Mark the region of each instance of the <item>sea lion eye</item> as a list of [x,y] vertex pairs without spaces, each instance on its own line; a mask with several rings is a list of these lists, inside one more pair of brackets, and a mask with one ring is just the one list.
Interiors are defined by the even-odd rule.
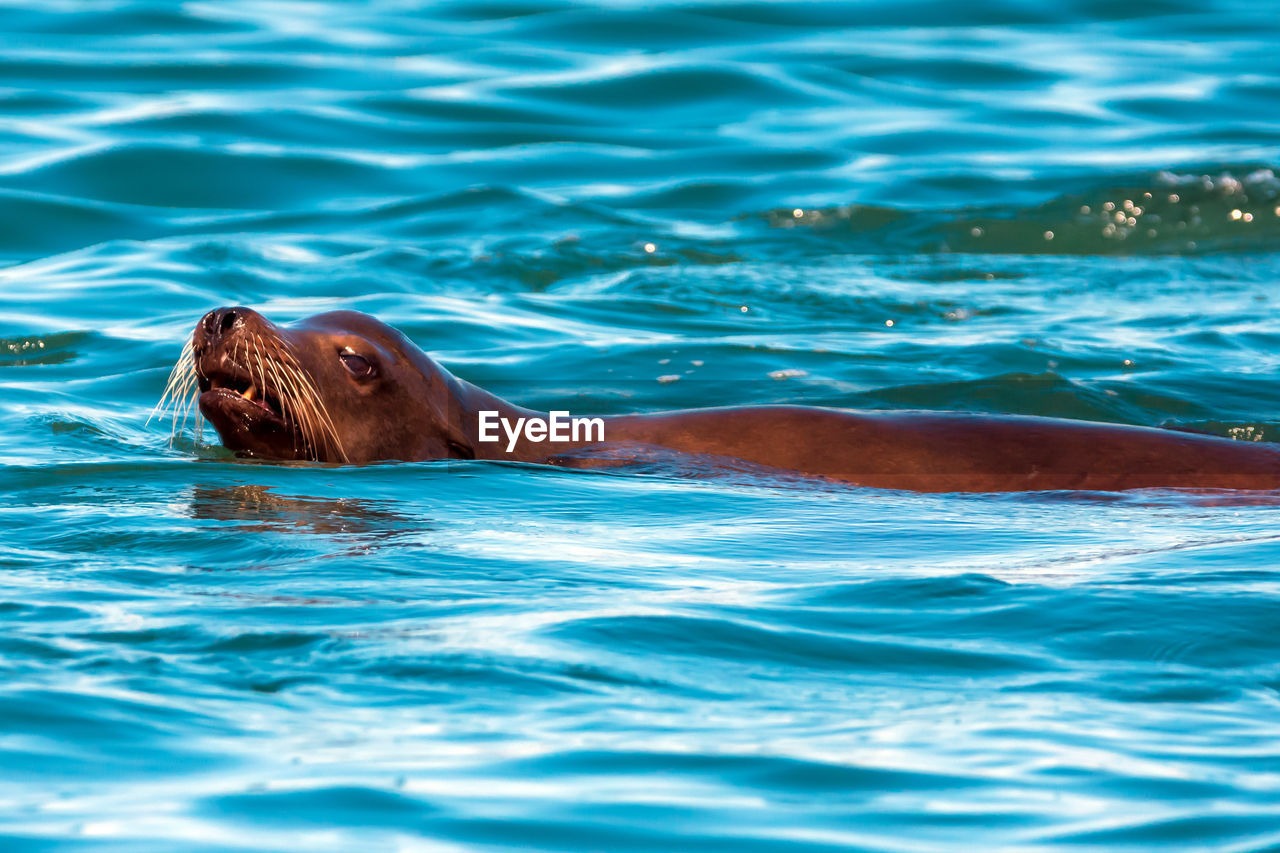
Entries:
[[374,371],[373,364],[365,358],[353,352],[341,352],[339,356],[347,370],[354,376],[358,378],[367,378],[373,375]]

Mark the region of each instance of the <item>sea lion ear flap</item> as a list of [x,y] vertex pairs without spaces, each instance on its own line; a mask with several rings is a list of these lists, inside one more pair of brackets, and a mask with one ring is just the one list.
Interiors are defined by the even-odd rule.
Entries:
[[432,386],[432,394],[438,398],[441,394],[446,400],[444,411],[437,410],[437,423],[441,428],[442,435],[437,434],[444,442],[446,458],[471,460],[477,458],[471,439],[462,423],[468,410],[462,402],[466,397],[465,387],[455,378],[437,369],[427,377]]
[[474,449],[468,444],[451,438],[446,441],[447,448],[450,455],[449,458],[465,459],[470,460],[475,459]]
[[455,412],[451,411],[442,419],[443,433],[441,437],[445,446],[446,458],[461,459],[476,459],[476,454],[470,438],[454,417],[449,417]]

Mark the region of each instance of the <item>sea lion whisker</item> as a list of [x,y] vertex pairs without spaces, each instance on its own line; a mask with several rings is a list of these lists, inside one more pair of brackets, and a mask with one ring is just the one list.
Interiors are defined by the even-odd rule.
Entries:
[[310,457],[318,461],[321,445],[321,438],[317,424],[314,388],[309,387],[295,358],[286,349],[283,342],[278,339],[274,342],[282,382],[288,390],[291,404],[303,438],[305,447]]
[[[187,420],[191,415],[195,406],[198,389],[198,382],[193,368],[175,394],[176,403],[173,421],[171,428],[171,441],[179,434],[185,430]],[[177,415],[180,411],[182,416],[181,427],[177,421]]]
[[[280,387],[280,383],[276,380],[274,390],[272,384],[268,379],[268,373],[275,381],[275,372],[274,365],[269,358],[270,348],[266,346],[267,354],[262,353],[265,343],[255,331],[252,335],[251,344],[259,379],[258,390],[264,405],[269,408],[269,400],[275,398],[280,408],[280,414],[287,419],[289,414],[286,396]],[[296,451],[296,436],[292,440]]]
[[[296,404],[296,394],[284,375],[284,366],[279,357],[279,348],[276,341],[260,339],[266,349],[267,355],[265,362],[275,387],[276,394],[281,406],[282,414],[289,418],[303,435],[303,439],[305,444],[305,425]],[[296,448],[297,436],[294,436],[294,443]]]
[[267,385],[263,363],[263,357],[258,344],[258,336],[254,333],[253,338],[252,345],[259,376],[259,392],[264,400],[267,398]]
[[308,375],[301,367],[291,345],[288,341],[277,339],[277,347],[282,371],[287,378],[294,398],[299,405],[299,411],[305,426],[304,434],[313,456],[318,456],[322,437],[327,447],[329,437],[320,435],[320,427],[325,427],[326,432],[337,438],[331,422],[326,426],[322,421],[327,420],[327,414],[322,411],[323,404],[318,391]]
[[309,434],[310,428],[304,412],[300,411],[297,402],[297,396],[290,382],[285,375],[284,364],[273,358],[268,364],[277,387],[278,397],[281,403],[282,413],[292,421],[296,428],[292,436],[292,442],[296,452],[299,435],[302,440],[304,449],[310,450],[311,440]]
[[309,375],[300,369],[296,369],[297,375],[304,389],[307,393],[307,398],[326,433],[326,445],[332,442],[331,448],[335,449],[343,462],[349,461],[336,428],[324,404],[322,396]]
[[[290,420],[297,426],[297,418],[292,416],[289,396],[280,380],[275,363],[275,355],[269,342],[255,332],[253,336],[253,345],[258,362],[258,367],[264,400],[269,396],[274,396],[280,407],[281,415]],[[297,452],[298,430],[291,430],[291,439],[295,453]]]
[[332,431],[323,423],[323,416],[319,404],[319,395],[309,378],[296,364],[282,363],[285,373],[288,377],[296,399],[304,416],[307,428],[307,435],[314,455],[318,457],[322,442],[328,447],[328,435],[321,432],[323,428],[326,433]]
[[180,404],[179,401],[185,402],[187,387],[185,377],[172,379],[166,388],[161,398],[152,411],[147,420],[146,426],[154,419],[169,416],[171,409],[175,416]]
[[185,385],[188,369],[193,367],[193,345],[189,341],[184,347],[178,359],[172,368],[167,378],[166,385],[160,399],[155,406],[147,420],[146,425],[162,413],[167,403],[173,402],[171,397],[178,388]]
[[[146,424],[159,417],[165,417],[167,411],[171,420],[170,443],[181,432],[185,430],[186,420],[195,406],[198,395],[198,382],[195,366],[194,339],[189,339],[184,345],[182,350],[170,373],[160,399],[148,417]],[[177,417],[182,414],[181,425]]]

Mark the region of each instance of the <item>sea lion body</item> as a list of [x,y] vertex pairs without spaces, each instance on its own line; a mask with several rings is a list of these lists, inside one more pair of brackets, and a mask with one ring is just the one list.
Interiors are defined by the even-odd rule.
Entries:
[[198,323],[192,339],[200,409],[232,450],[256,457],[364,463],[387,460],[486,459],[587,467],[643,457],[653,449],[706,460],[739,460],[757,466],[871,487],[934,492],[983,492],[1040,490],[1123,490],[1139,488],[1280,489],[1280,445],[1241,441],[1152,428],[1031,417],[922,412],[863,412],[796,406],[748,406],[604,417],[604,440],[534,441],[522,436],[512,442],[481,441],[481,412],[514,421],[548,416],[509,403],[448,373],[402,334],[368,315],[345,311],[324,314],[281,328],[250,309],[237,307],[213,311]]

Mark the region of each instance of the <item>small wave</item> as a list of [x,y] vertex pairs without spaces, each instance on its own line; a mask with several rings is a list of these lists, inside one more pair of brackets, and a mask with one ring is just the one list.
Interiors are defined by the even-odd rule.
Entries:
[[1012,672],[1040,670],[1041,666],[1032,656],[943,645],[899,643],[803,631],[773,629],[731,620],[674,616],[635,616],[593,620],[582,620],[558,626],[552,634],[563,639],[596,644],[615,653],[626,648],[645,655],[668,654],[730,660],[750,666],[775,665],[868,672],[912,672],[935,671],[964,672],[972,676],[1005,676]]
[[914,210],[855,206],[774,209],[762,216],[774,228],[807,229],[861,251],[926,253],[1140,255],[1262,252],[1270,249],[1280,235],[1280,182],[1269,167],[1219,167],[1201,174],[1176,174],[1166,170],[1141,180],[1060,196],[1032,207],[983,207],[952,210]]

